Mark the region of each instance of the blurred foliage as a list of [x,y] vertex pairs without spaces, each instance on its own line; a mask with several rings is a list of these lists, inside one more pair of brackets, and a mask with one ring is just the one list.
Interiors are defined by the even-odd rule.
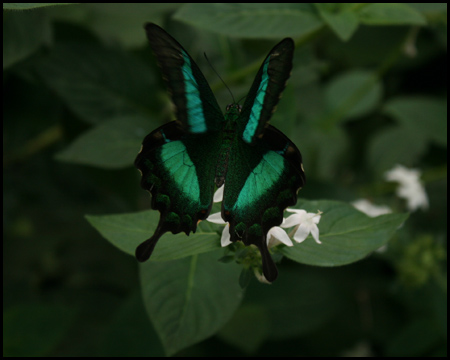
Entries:
[[[166,354],[197,356],[446,356],[447,336],[447,74],[447,5],[438,3],[406,4],[93,4],[54,6],[43,4],[4,4],[3,23],[3,165],[4,250],[3,261],[3,356],[160,356]],[[364,260],[341,267],[316,267],[294,263],[315,252],[312,242],[285,252],[278,281],[268,287],[253,280],[243,292],[238,283],[240,267],[216,261],[224,254],[215,245],[198,242],[196,246],[208,252],[169,261],[149,261],[138,268],[136,260],[107,243],[89,223],[116,225],[117,246],[127,251],[119,230],[124,215],[103,215],[130,213],[150,208],[148,196],[139,186],[139,173],[131,166],[144,135],[172,117],[170,101],[146,41],[142,24],[149,21],[158,23],[182,43],[203,71],[222,106],[230,102],[229,94],[203,58],[203,51],[238,99],[245,95],[264,55],[276,42],[289,35],[297,42],[292,77],[271,123],[290,136],[302,152],[308,183],[299,195],[309,207],[318,199],[349,201],[362,198],[390,206],[397,214],[405,211],[405,202],[396,197],[394,184],[383,181],[383,173],[397,163],[420,169],[430,203],[429,210],[413,212],[387,245]],[[205,240],[220,237],[216,228],[203,224],[199,235]],[[189,296],[189,302],[181,301],[164,286],[169,282]],[[189,250],[189,242],[180,239],[179,253]],[[133,230],[149,232],[144,221]],[[180,271],[190,275],[187,280],[179,279]],[[141,212],[150,221],[158,215]]]

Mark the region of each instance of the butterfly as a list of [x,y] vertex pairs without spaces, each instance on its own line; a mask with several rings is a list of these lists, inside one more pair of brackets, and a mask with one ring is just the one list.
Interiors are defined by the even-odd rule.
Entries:
[[152,194],[151,208],[160,211],[160,220],[153,235],[136,248],[136,258],[141,262],[149,259],[160,237],[166,232],[189,234],[196,231],[197,224],[209,216],[212,206],[215,189],[225,185],[221,211],[222,219],[229,223],[230,241],[243,241],[246,246],[255,245],[261,253],[263,274],[268,281],[272,282],[277,278],[278,272],[267,246],[267,234],[270,229],[282,223],[284,209],[297,203],[297,192],[306,184],[300,151],[283,133],[268,123],[284,89],[292,68],[294,41],[290,38],[285,38],[270,51],[260,68],[242,106],[236,103],[228,105],[224,116],[208,83],[196,63],[183,47],[170,35],[156,24],[147,23],[144,29],[171,96],[175,109],[176,120],[159,127],[146,136],[135,162],[142,175],[141,186]]

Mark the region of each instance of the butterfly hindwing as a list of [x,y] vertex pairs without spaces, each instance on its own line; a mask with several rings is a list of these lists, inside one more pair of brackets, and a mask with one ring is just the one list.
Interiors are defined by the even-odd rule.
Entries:
[[224,220],[230,223],[230,233],[231,241],[241,240],[247,245],[254,244],[260,249],[263,259],[263,268],[265,276],[270,282],[276,278],[276,268],[268,252],[266,237],[270,228],[282,224],[284,208],[295,204],[297,200],[297,192],[305,184],[305,177],[302,168],[302,157],[296,146],[283,133],[268,124],[261,138],[256,139],[253,145],[248,144],[243,141],[239,142],[235,152],[230,159],[229,167],[235,169],[232,176],[227,176],[225,180],[224,199],[222,205],[222,216]]
[[160,27],[149,22],[145,27],[146,32],[150,45],[160,67],[175,106],[175,111],[176,119],[182,123],[184,128],[188,132],[197,134],[220,130],[221,125],[224,119],[221,111],[207,81],[198,67],[186,50],[171,36]]
[[196,134],[187,136],[180,122],[174,121],[160,127],[149,134],[144,140],[141,151],[135,161],[135,166],[142,172],[141,186],[152,194],[152,208],[161,212],[159,224],[153,236],[137,248],[136,255],[140,261],[146,260],[151,254],[156,243],[164,232],[170,231],[175,234],[181,232],[188,234],[192,231],[195,232],[198,221],[203,220],[210,214],[214,189],[215,162],[205,160],[204,154],[209,152],[211,154],[217,153],[219,142],[217,138],[218,134],[206,137]]

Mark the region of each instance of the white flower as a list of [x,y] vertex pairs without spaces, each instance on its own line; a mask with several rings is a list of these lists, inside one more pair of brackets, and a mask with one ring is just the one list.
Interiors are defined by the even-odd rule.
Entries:
[[221,241],[221,246],[224,247],[225,247],[231,244],[229,228],[228,224],[227,223],[222,232]]
[[293,212],[294,214],[289,216],[281,225],[284,228],[288,228],[296,225],[294,237],[294,240],[299,243],[304,241],[310,233],[318,244],[322,244],[319,238],[319,230],[317,225],[320,220],[322,212],[320,210],[316,213],[308,213],[304,210],[298,209],[285,209],[289,212]]
[[[268,231],[267,236],[267,244],[269,248],[276,246],[282,243],[288,246],[293,246],[292,242],[285,230],[284,230],[279,227],[273,227]],[[222,231],[221,244],[222,247],[225,247],[231,244],[229,230],[229,226],[225,226],[224,230]],[[220,212],[210,215],[206,220],[217,224],[228,225],[222,218]],[[224,186],[224,185],[217,189],[215,193],[213,198],[213,202],[220,202],[223,200]]]
[[402,184],[409,184],[417,182],[421,174],[419,170],[415,169],[409,169],[401,165],[397,164],[394,168],[390,170],[385,173],[385,179],[388,181],[396,181]]
[[285,230],[284,230],[280,227],[276,226],[271,228],[268,232],[267,237],[267,242],[268,248],[270,248],[278,245],[281,243],[285,244],[287,246],[293,246],[293,244],[291,240]]
[[385,214],[392,213],[392,211],[388,206],[384,205],[376,205],[365,199],[359,199],[352,202],[353,206],[360,211],[364,213],[370,217],[376,217],[380,215]]
[[211,222],[214,223],[222,225],[227,225],[222,232],[221,241],[221,247],[225,247],[231,244],[230,238],[229,227],[227,223],[222,219],[221,214],[219,211],[218,213],[210,214],[206,220]]
[[221,214],[220,212],[216,212],[218,213],[210,214],[206,220],[213,223],[218,224],[220,224],[223,225],[227,223],[222,219]]
[[223,200],[224,188],[224,184],[219,188],[217,189],[214,195],[213,200],[214,203],[221,202]]
[[397,165],[393,168],[385,173],[385,179],[388,181],[394,181],[399,183],[399,187],[397,188],[396,193],[399,197],[406,199],[407,203],[407,207],[410,211],[414,211],[421,207],[424,210],[428,209],[429,204],[427,195],[424,187],[420,181],[421,172],[416,169],[409,169],[401,165]]
[[253,271],[255,276],[260,283],[267,284],[273,284],[267,280],[262,272],[261,272],[255,267],[254,266]]
[[[286,231],[279,227],[273,227],[268,231],[267,236],[267,243],[269,248],[278,245],[282,243],[288,246],[293,246],[293,244],[289,237],[286,233]],[[227,225],[222,232],[221,241],[221,246],[225,247],[231,244],[229,228],[228,224],[222,218],[220,212],[210,215],[206,220],[214,223],[223,225]]]

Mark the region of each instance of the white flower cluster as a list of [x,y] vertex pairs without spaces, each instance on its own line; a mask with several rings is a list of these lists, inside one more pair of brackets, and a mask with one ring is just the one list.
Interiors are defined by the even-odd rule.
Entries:
[[429,205],[428,198],[423,185],[420,180],[421,171],[414,169],[409,169],[401,165],[396,165],[394,168],[385,173],[385,179],[388,181],[394,181],[400,183],[395,193],[401,198],[407,199],[407,207],[410,211],[414,211],[420,208],[424,210],[428,209]]
[[[420,208],[423,210],[427,210],[429,206],[428,196],[422,183],[420,180],[421,172],[416,169],[409,169],[401,165],[396,165],[395,167],[385,173],[384,176],[387,181],[398,182],[399,184],[396,190],[397,196],[406,200],[406,205],[409,211],[414,211]],[[387,205],[374,205],[369,200],[363,199],[358,199],[352,203],[353,206],[370,217],[375,217],[384,214],[391,213],[392,211]]]
[[364,213],[370,217],[377,217],[377,216],[385,214],[392,213],[392,211],[388,206],[384,205],[376,205],[370,202],[369,200],[365,199],[359,199],[352,202],[353,206],[360,211]]
[[[318,224],[320,220],[322,212],[320,210],[316,213],[308,213],[304,210],[294,209],[285,209],[289,212],[295,213],[284,219],[280,227],[277,226],[270,229],[267,235],[267,243],[269,248],[279,245],[281,243],[289,246],[293,246],[293,243],[287,233],[281,228],[289,228],[294,227],[293,232],[293,239],[298,243],[302,242],[311,234],[316,242],[320,245]],[[225,226],[221,239],[221,246],[225,247],[231,244],[229,230],[229,226]],[[220,213],[213,213],[206,219],[209,221],[218,224],[227,224],[222,218]],[[220,202],[223,198],[223,192],[224,186],[223,186],[217,190],[214,196],[214,202]]]

